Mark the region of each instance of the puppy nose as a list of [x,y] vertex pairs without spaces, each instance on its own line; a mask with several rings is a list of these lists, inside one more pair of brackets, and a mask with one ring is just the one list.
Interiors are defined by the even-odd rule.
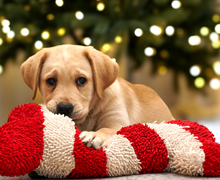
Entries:
[[69,116],[69,118],[72,113],[74,109],[74,106],[71,104],[66,104],[60,103],[58,104],[57,105],[57,114],[62,114],[66,116]]

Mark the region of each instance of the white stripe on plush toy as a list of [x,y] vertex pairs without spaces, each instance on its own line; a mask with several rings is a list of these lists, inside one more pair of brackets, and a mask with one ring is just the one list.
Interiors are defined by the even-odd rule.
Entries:
[[49,178],[66,178],[75,167],[75,161],[73,155],[74,144],[75,128],[74,126],[75,124],[71,119],[62,115],[55,115],[48,110],[47,109],[44,105],[42,105],[42,109],[44,113],[45,120],[44,125],[45,125],[44,132],[44,146],[43,161],[41,161],[41,165],[35,170],[40,176],[45,176]]
[[139,174],[139,171],[141,171],[140,161],[139,161],[135,152],[132,146],[130,141],[122,135],[114,135],[110,138],[108,147],[105,149],[107,158],[107,165],[108,169],[107,169],[109,177],[110,176],[117,176],[126,175]]
[[203,149],[201,149],[202,143],[195,138],[191,133],[185,130],[181,126],[174,124],[169,124],[163,123],[161,124],[147,124],[148,126],[156,131],[164,141],[166,147],[168,151],[169,158],[169,162],[167,170],[172,172],[193,176],[203,175],[203,163],[205,160],[205,155]]

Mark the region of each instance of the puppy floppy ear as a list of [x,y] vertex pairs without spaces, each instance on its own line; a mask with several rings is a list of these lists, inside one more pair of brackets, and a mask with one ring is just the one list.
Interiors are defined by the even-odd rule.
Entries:
[[110,57],[97,50],[92,47],[86,47],[85,55],[86,55],[92,67],[95,84],[95,89],[97,94],[99,98],[102,98],[104,90],[112,84],[116,79],[118,74],[119,68],[118,64],[110,59]]
[[41,69],[45,59],[46,59],[47,55],[46,51],[47,50],[43,49],[34,55],[30,57],[22,64],[20,70],[21,68],[21,73],[25,82],[33,91],[34,92],[32,100],[33,99],[35,99],[36,94],[38,86],[40,75]]

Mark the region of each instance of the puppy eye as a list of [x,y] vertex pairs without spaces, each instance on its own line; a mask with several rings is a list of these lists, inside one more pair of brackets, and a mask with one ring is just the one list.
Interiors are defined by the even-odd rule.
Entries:
[[81,86],[85,84],[87,81],[87,79],[83,77],[81,77],[77,79],[76,82],[77,86]]
[[46,83],[51,86],[55,86],[56,84],[56,80],[54,78],[50,78],[46,80]]

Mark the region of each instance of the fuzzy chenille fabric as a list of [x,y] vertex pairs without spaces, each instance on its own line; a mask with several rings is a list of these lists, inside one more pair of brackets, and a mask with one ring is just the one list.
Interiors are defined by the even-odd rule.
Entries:
[[153,123],[149,124],[136,124],[124,127],[114,135],[110,139],[108,147],[96,150],[83,144],[79,137],[80,132],[71,119],[62,115],[57,115],[50,112],[45,105],[29,104],[25,104],[14,109],[9,116],[8,122],[0,128],[0,176],[20,176],[35,171],[38,175],[50,178],[77,178],[82,177],[86,178],[93,177],[116,176],[149,173],[159,173],[166,170],[172,172],[192,176],[216,176],[220,177],[220,144],[216,143],[214,136],[206,127],[195,122],[176,120],[165,123],[157,124]]

